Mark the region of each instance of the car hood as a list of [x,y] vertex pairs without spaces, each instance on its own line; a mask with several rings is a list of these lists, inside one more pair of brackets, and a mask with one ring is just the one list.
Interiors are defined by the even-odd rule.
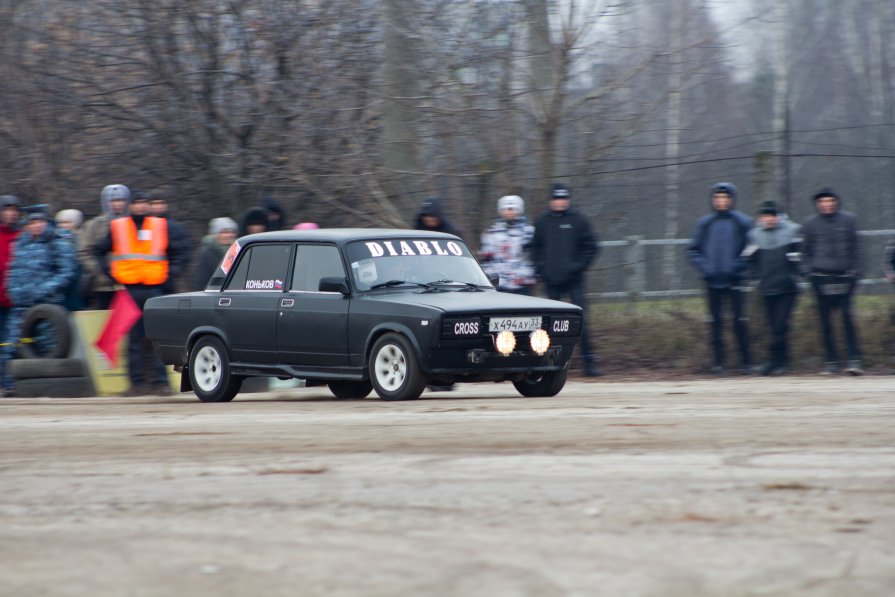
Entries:
[[429,307],[448,312],[500,312],[543,311],[559,312],[580,311],[579,307],[570,303],[541,298],[487,290],[481,292],[450,290],[443,292],[427,292],[415,290],[386,291],[364,295],[364,300]]

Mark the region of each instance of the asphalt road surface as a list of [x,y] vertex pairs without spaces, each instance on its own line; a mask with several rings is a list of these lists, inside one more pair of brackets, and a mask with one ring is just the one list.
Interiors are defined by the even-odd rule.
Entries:
[[172,398],[0,399],[0,595],[185,596],[401,595],[516,596],[596,595],[619,596],[889,596],[895,594],[895,375],[857,378],[764,378],[655,382],[572,382],[554,399],[523,399],[507,384],[460,385],[453,393],[426,393],[415,402],[337,401],[323,388],[241,396],[229,404],[202,404],[186,393]]

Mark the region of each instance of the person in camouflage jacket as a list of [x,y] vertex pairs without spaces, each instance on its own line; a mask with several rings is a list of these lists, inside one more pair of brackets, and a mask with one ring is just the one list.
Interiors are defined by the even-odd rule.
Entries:
[[23,230],[14,244],[12,258],[6,279],[8,297],[13,305],[4,333],[4,344],[0,353],[0,372],[3,395],[12,395],[14,380],[9,374],[9,362],[17,355],[17,346],[21,339],[22,315],[32,306],[45,303],[62,304],[68,287],[76,274],[76,254],[72,242],[58,233],[50,223],[46,213],[39,211],[29,214]]

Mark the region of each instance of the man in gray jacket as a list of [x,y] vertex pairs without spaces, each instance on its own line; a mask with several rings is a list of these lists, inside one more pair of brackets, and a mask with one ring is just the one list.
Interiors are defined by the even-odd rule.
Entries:
[[842,315],[847,344],[848,361],[845,371],[853,375],[862,375],[862,356],[852,315],[852,298],[862,273],[862,251],[858,233],[857,219],[855,215],[841,210],[841,199],[832,189],[826,188],[815,194],[814,201],[817,213],[803,221],[803,263],[816,295],[826,359],[822,374],[831,375],[838,372],[838,358],[832,330],[832,312],[838,309]]

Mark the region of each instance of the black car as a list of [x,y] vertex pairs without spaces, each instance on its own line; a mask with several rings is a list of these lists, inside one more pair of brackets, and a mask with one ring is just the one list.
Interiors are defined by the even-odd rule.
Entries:
[[469,381],[511,381],[524,396],[554,396],[564,387],[573,350],[581,335],[581,309],[573,304],[498,292],[464,242],[451,234],[389,229],[322,229],[254,234],[235,241],[203,292],[168,295],[147,300],[144,313],[145,330],[162,362],[183,371],[181,391],[193,390],[202,402],[232,401],[246,376],[269,376],[304,379],[307,385],[327,385],[338,398],[364,398],[374,389],[383,400],[416,400],[426,386]]

